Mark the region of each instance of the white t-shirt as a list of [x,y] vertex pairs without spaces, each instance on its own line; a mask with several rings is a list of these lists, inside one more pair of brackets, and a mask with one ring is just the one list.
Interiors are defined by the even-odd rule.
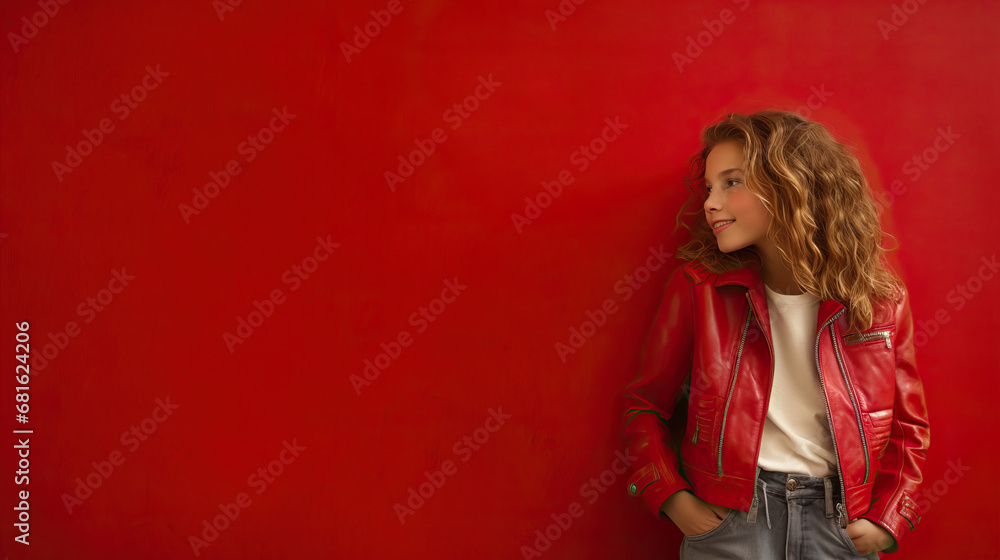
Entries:
[[808,293],[792,295],[776,293],[765,285],[774,354],[774,374],[763,432],[758,464],[764,470],[815,476],[830,476],[836,473],[835,456],[820,381],[815,362],[815,342],[820,298]]

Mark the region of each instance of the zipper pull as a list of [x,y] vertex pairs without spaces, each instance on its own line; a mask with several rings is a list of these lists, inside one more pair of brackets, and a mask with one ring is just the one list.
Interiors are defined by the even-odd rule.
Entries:
[[886,347],[890,349],[892,348],[891,341],[890,333],[887,332],[885,335],[885,339]]
[[755,487],[754,495],[751,504],[751,506],[748,512],[747,523],[753,524],[756,520],[759,501],[758,497],[756,493],[756,489]]
[[836,507],[837,507],[837,516],[838,524],[843,528],[847,527],[847,517],[846,509],[842,503],[838,503]]
[[693,435],[691,439],[691,442],[695,444],[697,443],[698,434],[700,425],[696,424],[696,428]]

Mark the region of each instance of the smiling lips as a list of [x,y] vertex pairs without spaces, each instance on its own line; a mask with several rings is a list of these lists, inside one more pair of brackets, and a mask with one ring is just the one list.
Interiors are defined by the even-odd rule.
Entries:
[[724,229],[730,224],[736,220],[721,220],[713,223],[712,225],[713,233],[717,233],[722,231]]

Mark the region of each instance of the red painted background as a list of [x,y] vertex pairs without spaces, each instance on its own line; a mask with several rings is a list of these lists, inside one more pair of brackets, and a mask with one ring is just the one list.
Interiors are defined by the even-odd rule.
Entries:
[[[0,302],[0,416],[4,430],[0,471],[0,546],[9,558],[190,558],[269,558],[523,558],[532,546],[545,558],[673,558],[681,534],[627,495],[616,461],[623,388],[637,373],[645,336],[676,258],[646,275],[647,254],[675,251],[674,216],[686,193],[680,181],[701,129],[727,112],[782,107],[813,117],[855,148],[882,199],[894,266],[908,282],[923,343],[917,352],[933,424],[923,522],[894,558],[997,557],[997,307],[996,250],[999,6],[994,2],[637,2],[422,2],[286,3],[245,1],[225,11],[209,0],[161,3],[20,1],[3,2],[0,92]],[[29,321],[31,367],[28,423],[16,422],[15,323]],[[609,314],[576,351],[560,356],[556,348],[608,301]],[[27,486],[16,482],[16,429],[31,429]],[[29,547],[15,542],[19,490],[28,490]]]

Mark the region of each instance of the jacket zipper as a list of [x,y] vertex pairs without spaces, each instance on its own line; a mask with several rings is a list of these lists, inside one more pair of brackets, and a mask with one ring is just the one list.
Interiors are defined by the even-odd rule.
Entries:
[[[771,356],[771,379],[774,379],[774,350],[771,349],[771,339],[767,338],[767,332],[764,328],[763,322],[761,324],[760,318],[753,306],[753,300],[750,299],[750,291],[748,288],[746,292],[747,299],[747,303],[750,304],[750,310],[757,318],[757,324],[764,335],[764,340],[767,341],[767,350]],[[760,469],[755,468],[753,474],[753,499],[750,501],[751,507],[758,505],[757,492],[757,482],[760,473]],[[757,438],[757,446],[760,447],[760,441],[764,434],[764,430],[761,428],[761,437]],[[770,389],[768,389],[768,400],[770,400]],[[765,415],[767,411],[765,408]]]
[[[831,415],[820,366],[819,353],[819,346],[822,330],[839,317],[846,310],[842,309],[825,322],[817,332],[815,348],[816,365],[821,387],[821,394],[823,399],[834,450],[837,469],[841,490],[841,501],[846,503],[846,485],[843,477],[836,438],[833,428]],[[841,527],[845,526],[841,521]]]
[[718,447],[718,475],[722,477],[722,450],[724,433],[730,404],[733,394],[738,373],[739,366],[747,332],[750,322],[752,313],[748,308],[747,317],[743,329],[732,377],[726,402],[720,432]]
[[857,344],[881,338],[885,339],[886,348],[892,348],[891,341],[891,330],[879,330],[870,332],[853,334],[843,337],[843,342],[845,346]]
[[[833,327],[830,328],[831,336],[831,340],[844,381],[850,396],[863,446],[865,453],[865,472],[864,483],[867,483],[870,470],[868,447],[866,437],[864,432],[858,404],[852,387],[850,383],[838,348],[836,335]],[[887,344],[889,339],[886,338]]]

